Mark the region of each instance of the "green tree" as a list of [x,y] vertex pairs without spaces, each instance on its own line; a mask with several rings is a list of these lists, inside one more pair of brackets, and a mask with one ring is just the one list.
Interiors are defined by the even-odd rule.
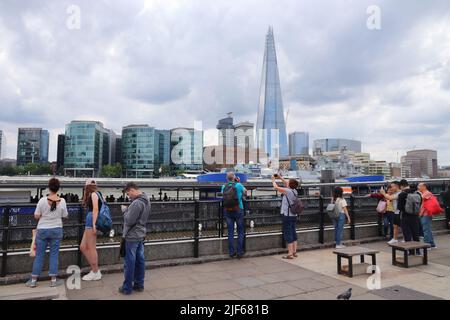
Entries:
[[107,178],[121,178],[122,176],[122,165],[119,163],[118,163],[114,165],[107,165],[103,166],[101,173],[101,176]]
[[171,174],[171,169],[169,165],[162,165],[161,168],[161,174],[159,175],[164,176],[170,176]]

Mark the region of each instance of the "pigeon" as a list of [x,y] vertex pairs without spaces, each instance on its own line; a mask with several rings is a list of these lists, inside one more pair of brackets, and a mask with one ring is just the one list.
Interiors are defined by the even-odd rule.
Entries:
[[352,293],[352,288],[349,288],[347,291],[337,296],[337,299],[340,300],[350,300]]

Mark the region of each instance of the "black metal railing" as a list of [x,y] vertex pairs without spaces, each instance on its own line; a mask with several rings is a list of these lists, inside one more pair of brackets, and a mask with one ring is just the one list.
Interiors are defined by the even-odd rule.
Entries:
[[[184,240],[193,242],[193,257],[199,257],[199,247],[201,239],[212,238],[224,238],[227,234],[227,226],[224,217],[222,201],[218,200],[205,201],[193,200],[195,201],[152,202],[152,209],[147,224],[147,236],[145,240],[148,243],[159,243]],[[8,254],[29,251],[32,235],[32,230],[36,228],[37,222],[34,218],[35,204],[0,204],[0,232],[2,261],[1,265],[0,276],[5,277],[8,273]],[[281,198],[267,200],[261,199],[244,201],[245,238],[252,235],[282,234],[282,218],[280,212]],[[299,231],[314,231],[319,233],[318,242],[323,244],[325,230],[333,227],[333,222],[325,211],[326,206],[332,199],[318,195],[317,197],[302,197],[305,209],[303,214],[299,216],[297,226]],[[378,226],[378,235],[382,234],[382,220],[376,211],[377,199],[353,195],[346,198],[349,205],[349,212],[352,222],[345,227],[350,229],[350,239],[356,240],[356,226]],[[77,264],[81,266],[82,256],[79,248],[84,231],[85,213],[83,207],[79,204],[68,204],[69,216],[64,222],[64,237],[60,248],[70,248],[77,251]],[[98,237],[98,247],[115,245],[119,246],[123,225],[121,206],[125,203],[110,203],[114,234]],[[437,219],[445,219],[444,216]]]

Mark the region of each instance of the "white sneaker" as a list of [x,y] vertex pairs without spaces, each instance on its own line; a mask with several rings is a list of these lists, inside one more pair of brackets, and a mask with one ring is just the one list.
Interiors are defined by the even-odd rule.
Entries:
[[334,248],[338,249],[342,249],[346,247],[343,245],[336,245],[337,246]]
[[83,281],[98,281],[102,279],[102,275],[99,269],[96,273],[92,271],[91,271],[86,275],[83,277],[82,278]]
[[387,242],[388,244],[392,245],[393,244],[397,244],[398,242],[399,241],[395,239],[391,239],[391,240]]

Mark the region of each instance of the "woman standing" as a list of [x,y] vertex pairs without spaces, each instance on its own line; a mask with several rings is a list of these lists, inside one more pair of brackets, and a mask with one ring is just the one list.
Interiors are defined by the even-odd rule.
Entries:
[[94,179],[88,179],[86,182],[83,199],[83,206],[87,209],[85,230],[83,236],[80,246],[80,249],[91,267],[91,271],[81,279],[85,281],[96,281],[101,280],[102,276],[98,266],[98,255],[96,247],[97,241],[97,236],[96,223],[102,204],[101,195],[98,191],[97,185]]
[[[290,204],[294,203],[295,198],[299,196],[297,191],[299,184],[297,180],[293,179],[286,180],[279,175],[273,175],[272,180],[274,189],[283,194],[281,210],[283,225],[283,236],[288,248],[288,255],[281,257],[284,259],[293,259],[297,257],[297,234],[296,230],[297,214],[290,212]],[[285,187],[281,187],[275,182],[278,177],[283,183]]]
[[346,247],[342,243],[343,232],[345,223],[345,217],[350,225],[350,221],[351,222],[347,207],[347,203],[343,196],[343,189],[340,187],[335,187],[333,195],[333,201],[339,213],[339,216],[333,219],[335,231],[335,235],[336,249],[341,249]]
[[68,218],[68,213],[65,200],[60,198],[57,194],[60,187],[60,183],[58,179],[53,178],[48,182],[49,195],[42,198],[38,203],[34,215],[35,219],[39,220],[37,227],[36,240],[36,255],[33,264],[31,279],[25,284],[29,287],[37,287],[37,280],[41,273],[43,266],[46,249],[50,247],[49,270],[49,275],[51,279],[50,287],[58,286],[64,283],[62,279],[57,279],[58,271],[58,263],[60,243],[63,237],[63,229],[62,218]]

